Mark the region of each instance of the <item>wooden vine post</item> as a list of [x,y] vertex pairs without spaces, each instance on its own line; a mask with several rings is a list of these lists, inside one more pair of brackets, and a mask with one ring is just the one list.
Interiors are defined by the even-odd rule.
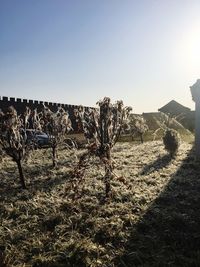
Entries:
[[195,84],[194,84],[191,86],[190,87],[193,101],[195,102],[195,147],[196,159],[199,160],[200,160],[200,79],[198,79]]

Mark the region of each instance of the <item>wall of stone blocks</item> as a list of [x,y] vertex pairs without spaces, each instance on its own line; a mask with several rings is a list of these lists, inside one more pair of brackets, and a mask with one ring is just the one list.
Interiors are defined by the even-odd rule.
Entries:
[[7,112],[6,111],[9,106],[13,106],[17,111],[18,114],[23,114],[25,110],[26,106],[27,106],[33,110],[33,109],[38,108],[36,109],[40,112],[42,109],[44,104],[51,110],[54,112],[56,112],[58,108],[58,107],[62,106],[66,111],[68,111],[70,118],[72,122],[72,126],[75,132],[77,131],[77,127],[74,116],[74,109],[77,109],[78,107],[77,105],[73,105],[60,103],[48,102],[35,100],[31,100],[18,98],[2,96],[0,96],[0,108],[3,112]]

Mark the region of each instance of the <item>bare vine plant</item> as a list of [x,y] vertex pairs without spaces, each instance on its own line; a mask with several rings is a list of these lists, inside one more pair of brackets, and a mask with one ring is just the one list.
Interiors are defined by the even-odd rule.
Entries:
[[41,113],[39,114],[40,118],[40,125],[42,130],[48,135],[49,143],[52,149],[52,155],[53,167],[57,166],[58,159],[57,150],[59,144],[63,143],[63,142],[66,137],[67,133],[68,133],[72,130],[72,126],[70,118],[68,113],[64,108],[60,107],[59,106],[57,112],[52,111],[47,107],[45,105]]
[[144,141],[143,137],[145,133],[149,130],[149,128],[146,122],[146,121],[142,115],[137,115],[131,114],[131,117],[130,115],[128,123],[129,129],[130,134],[132,138],[132,140],[133,140],[135,136],[139,136],[140,138],[141,143],[145,142]]
[[31,149],[30,150],[31,143],[27,142],[27,137],[24,130],[25,128],[24,122],[25,121],[21,120],[13,106],[10,106],[7,111],[8,112],[2,113],[4,112],[0,112],[0,149],[13,159],[13,161],[16,162],[18,168],[21,184],[23,188],[26,188],[25,180],[23,171],[22,166],[22,162],[28,155]]
[[179,126],[183,127],[176,119],[177,117],[170,114],[168,114],[162,113],[163,117],[163,119],[161,123],[160,122],[160,127],[153,133],[154,139],[155,141],[155,139],[158,134],[158,132],[162,131],[163,133],[163,143],[165,148],[168,152],[169,153],[171,158],[172,158],[177,154],[179,146],[180,146],[180,136],[177,130],[171,128],[171,124],[174,122],[176,122]]
[[85,153],[80,156],[79,162],[75,170],[74,174],[75,178],[74,180],[75,182],[74,187],[76,192],[78,191],[78,187],[81,182],[83,182],[84,178],[85,171],[88,166],[89,159],[93,156],[98,157],[103,164],[105,169],[104,184],[105,182],[105,193],[107,198],[111,191],[111,179],[113,175],[113,164],[111,154],[111,150],[117,141],[120,136],[123,126],[124,121],[126,121],[132,108],[124,106],[122,101],[118,101],[114,104],[112,104],[110,98],[106,97],[101,101],[97,102],[99,109],[90,109],[85,111],[83,107],[75,111],[76,115],[78,121],[81,121],[84,134],[88,142],[87,149]]

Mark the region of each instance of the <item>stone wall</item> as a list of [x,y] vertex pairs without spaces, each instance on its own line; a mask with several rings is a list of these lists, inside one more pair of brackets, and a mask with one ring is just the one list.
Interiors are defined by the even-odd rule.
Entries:
[[33,109],[37,108],[38,111],[41,111],[43,107],[43,103],[44,104],[54,112],[58,110],[56,109],[60,106],[61,106],[66,110],[68,111],[70,118],[72,122],[72,126],[75,131],[77,130],[76,128],[77,126],[75,122],[74,113],[74,109],[78,108],[78,106],[77,105],[73,105],[60,103],[48,102],[35,100],[31,100],[18,98],[10,97],[0,96],[0,108],[2,111],[6,111],[9,106],[13,106],[17,111],[18,114],[22,114],[25,110],[26,106],[27,106],[33,110]]

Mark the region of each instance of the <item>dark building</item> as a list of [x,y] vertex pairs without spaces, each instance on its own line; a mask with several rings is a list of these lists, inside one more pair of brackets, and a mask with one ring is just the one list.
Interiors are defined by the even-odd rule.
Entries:
[[182,105],[174,100],[171,100],[171,101],[162,107],[157,110],[164,113],[168,113],[176,116],[177,115],[181,114],[185,114],[191,111],[191,109]]
[[171,115],[176,117],[177,121],[178,121],[187,129],[188,129],[193,132],[194,131],[195,123],[195,112],[193,111],[191,111],[191,109],[182,105],[176,101],[174,100],[171,101],[162,107],[157,110],[159,111],[167,114],[171,114]]

